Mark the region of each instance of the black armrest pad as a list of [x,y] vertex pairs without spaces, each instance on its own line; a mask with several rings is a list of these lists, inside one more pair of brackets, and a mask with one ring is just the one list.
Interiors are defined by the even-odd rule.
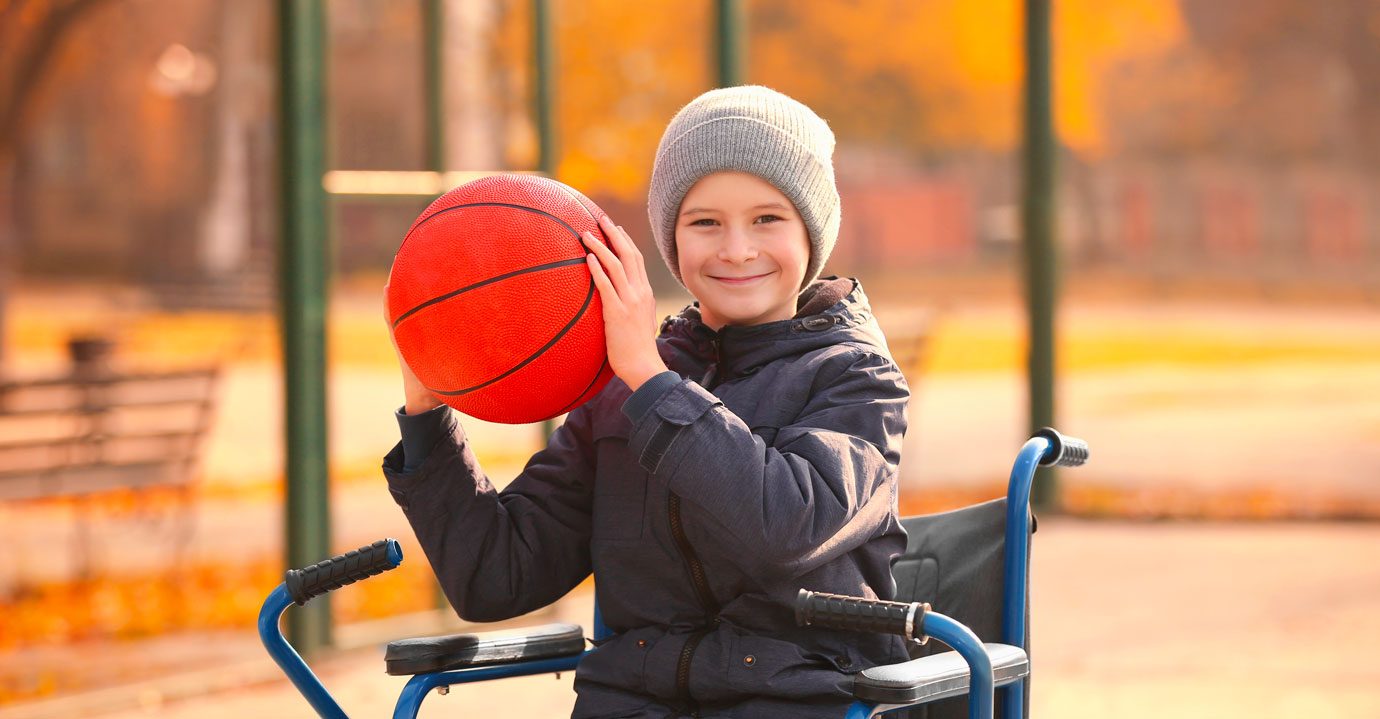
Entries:
[[512,630],[396,640],[388,644],[385,656],[388,675],[408,675],[444,671],[462,668],[577,655],[584,650],[585,642],[582,628],[577,625],[558,623]]

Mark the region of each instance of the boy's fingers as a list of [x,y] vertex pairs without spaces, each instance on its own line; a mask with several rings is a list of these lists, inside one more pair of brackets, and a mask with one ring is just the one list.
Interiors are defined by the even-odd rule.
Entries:
[[623,266],[613,251],[602,243],[592,234],[592,233],[586,232],[580,236],[592,254],[596,256],[600,263],[602,269],[616,291],[621,295],[626,287],[626,276]]
[[614,228],[630,252],[637,257],[641,257],[641,253],[632,239],[630,235],[623,226],[618,225]]
[[617,225],[608,216],[604,216],[599,220],[605,235],[609,237],[620,259],[625,265],[632,264],[634,259],[640,254],[629,236],[623,231],[621,226]]
[[648,278],[646,273],[644,257],[627,231],[620,224],[617,229],[628,247],[632,257],[632,263],[641,281],[645,284],[649,284]]
[[589,268],[594,282],[600,293],[602,301],[607,306],[617,295],[598,257],[594,255],[587,255],[587,264]]
[[389,306],[388,295],[389,283],[384,284],[383,301],[383,305],[384,319],[391,345],[395,350],[400,361],[402,360],[401,353],[398,347],[396,336],[394,332],[393,321]]
[[614,223],[610,217],[604,215],[599,219],[600,224],[606,235],[610,237],[617,252],[628,279],[644,284],[646,283],[646,274],[642,256],[636,245],[623,227]]
[[617,226],[608,215],[603,215],[597,220],[600,226],[606,236],[616,243],[621,243],[621,239],[616,232]]
[[616,271],[622,268],[622,264],[613,248],[602,242],[591,232],[583,232],[581,237],[588,250],[599,258],[612,279]]
[[389,282],[384,285],[382,296],[382,304],[385,323],[389,330],[390,339],[392,336],[393,323],[390,310],[389,301]]

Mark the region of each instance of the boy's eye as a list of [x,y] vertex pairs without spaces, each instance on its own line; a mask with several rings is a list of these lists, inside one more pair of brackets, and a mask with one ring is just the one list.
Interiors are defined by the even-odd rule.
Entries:
[[773,222],[782,221],[781,217],[776,215],[768,214],[756,218],[755,223],[762,224]]
[[715,220],[708,218],[701,218],[690,222],[690,226],[711,226],[717,224]]

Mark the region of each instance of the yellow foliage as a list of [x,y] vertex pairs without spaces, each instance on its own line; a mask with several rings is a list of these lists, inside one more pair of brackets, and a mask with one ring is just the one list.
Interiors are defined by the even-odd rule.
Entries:
[[1105,129],[1101,124],[1100,82],[1103,74],[1115,64],[1132,58],[1164,52],[1186,36],[1178,4],[1161,0],[1121,0],[1111,3],[1094,0],[1062,0],[1054,4],[1055,16],[1053,20],[1056,120],[1060,135],[1065,143],[1079,150],[1095,152],[1103,148]]
[[[748,4],[747,81],[775,87],[813,106],[832,123],[844,144],[879,146],[921,152],[941,148],[1011,149],[1019,139],[1023,52],[1022,5],[1018,0],[874,0],[867,2],[798,3],[785,0],[758,0]],[[712,4],[662,0],[631,6],[620,0],[568,0],[555,4],[558,68],[556,122],[559,130],[560,178],[587,192],[640,200],[660,133],[677,108],[713,83]],[[1124,0],[1116,3],[1070,0],[1054,4],[1055,115],[1062,139],[1077,150],[1096,151],[1104,140],[1099,108],[1099,85],[1103,72],[1122,60],[1162,51],[1184,38],[1177,5],[1159,0]],[[502,53],[520,66],[527,50],[525,14],[514,10],[506,20]]]
[[[1322,362],[1344,364],[1370,364],[1380,355],[1380,340],[1296,335],[1285,337],[1193,327],[1146,327],[1114,324],[1115,320],[1068,322],[1060,332],[1057,354],[1061,372],[1091,371],[1156,365],[1187,368],[1259,366],[1287,362]],[[1010,323],[964,317],[939,319],[932,328],[923,369],[927,374],[938,375],[983,372],[1017,371],[1024,366],[1026,349],[1023,328],[1016,324],[1014,314]]]

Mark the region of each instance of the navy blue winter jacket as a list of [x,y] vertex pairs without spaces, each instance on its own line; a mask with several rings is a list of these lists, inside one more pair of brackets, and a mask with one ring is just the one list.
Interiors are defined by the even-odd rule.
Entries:
[[[462,618],[483,622],[510,618],[556,601],[593,572],[601,614],[614,634],[584,659],[577,672],[575,717],[839,717],[849,699],[850,675],[866,667],[908,659],[901,639],[796,627],[792,604],[798,588],[891,599],[896,591],[889,565],[906,544],[897,516],[897,475],[908,391],[857,281],[827,277],[806,289],[793,319],[715,332],[701,322],[694,305],[663,322],[657,346],[670,369],[633,393],[616,378],[596,398],[572,412],[516,479],[497,493],[480,468],[462,430],[446,408],[408,419],[435,424],[435,443],[406,458],[402,442],[384,459],[390,492],[407,516],[448,598]],[[406,429],[413,447],[426,430]]]

